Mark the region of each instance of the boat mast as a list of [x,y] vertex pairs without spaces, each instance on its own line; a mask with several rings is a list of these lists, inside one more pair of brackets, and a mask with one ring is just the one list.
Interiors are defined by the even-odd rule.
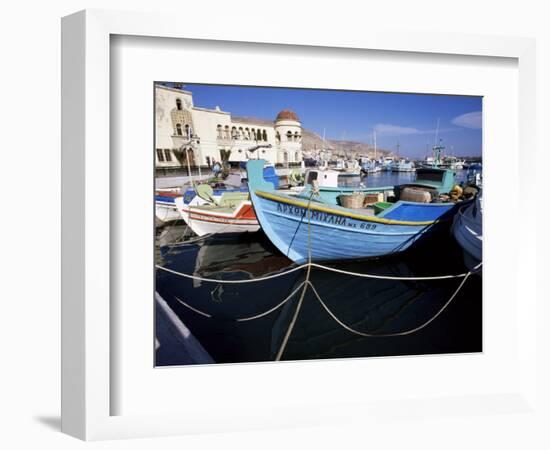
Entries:
[[373,130],[374,148],[374,156],[376,162],[377,154],[377,147],[376,132],[377,131]]
[[434,159],[433,164],[435,167],[439,166],[441,161],[440,159],[441,153],[444,147],[441,146],[440,141],[438,146],[438,137],[440,122],[440,118],[438,118],[437,123],[435,135],[435,139],[434,143],[433,152]]

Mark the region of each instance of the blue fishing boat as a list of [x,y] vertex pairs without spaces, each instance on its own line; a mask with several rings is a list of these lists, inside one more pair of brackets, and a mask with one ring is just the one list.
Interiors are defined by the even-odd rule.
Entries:
[[329,260],[360,259],[387,255],[404,251],[420,239],[441,226],[448,226],[461,203],[422,203],[400,200],[384,208],[377,214],[370,209],[351,209],[318,201],[315,197],[315,190],[311,194],[309,199],[278,192],[262,177],[263,160],[250,160],[247,166],[250,196],[260,225],[273,244],[284,254],[295,262],[300,263],[307,261],[310,254],[312,260],[320,261]]

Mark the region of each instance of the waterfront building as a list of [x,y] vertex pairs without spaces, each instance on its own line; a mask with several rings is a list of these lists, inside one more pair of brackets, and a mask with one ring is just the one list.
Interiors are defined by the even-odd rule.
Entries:
[[[259,158],[267,160],[271,164],[289,165],[303,161],[302,146],[302,128],[299,118],[293,111],[286,109],[281,111],[274,120],[267,120],[234,116],[229,112],[221,110],[217,105],[213,110],[194,105],[192,92],[184,90],[178,83],[157,83],[155,87],[155,155],[157,167],[166,169],[190,166],[212,166],[216,161],[221,162],[228,153],[228,162],[236,163]],[[251,150],[259,144],[260,148]]]

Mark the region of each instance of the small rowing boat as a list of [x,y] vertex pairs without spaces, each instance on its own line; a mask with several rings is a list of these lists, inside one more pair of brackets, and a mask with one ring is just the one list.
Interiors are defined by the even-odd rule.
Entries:
[[[254,232],[259,230],[259,224],[253,209],[247,192],[235,191],[225,191],[217,199],[213,190],[209,185],[198,185],[195,189],[196,194],[191,200],[186,202],[185,196],[176,197],[175,204],[181,217],[198,236],[215,233],[231,233]],[[268,184],[273,187],[273,183]]]

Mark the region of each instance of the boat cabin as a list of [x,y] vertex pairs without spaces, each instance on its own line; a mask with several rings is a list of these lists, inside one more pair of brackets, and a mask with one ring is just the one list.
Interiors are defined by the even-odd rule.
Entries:
[[415,181],[411,184],[419,186],[424,186],[436,190],[438,194],[447,193],[452,190],[455,183],[455,173],[451,170],[436,168],[419,168],[416,172],[416,176]]
[[305,185],[313,185],[313,181],[317,181],[320,187],[338,187],[338,178],[339,172],[332,170],[308,169],[305,174]]

